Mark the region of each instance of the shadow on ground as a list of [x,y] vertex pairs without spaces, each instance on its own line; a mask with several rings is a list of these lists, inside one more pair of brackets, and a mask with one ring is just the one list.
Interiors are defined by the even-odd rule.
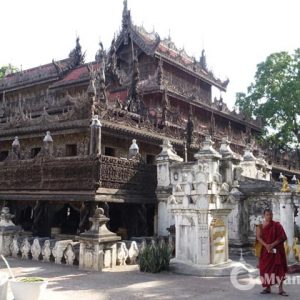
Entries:
[[[112,271],[108,272],[86,272],[78,270],[78,267],[73,267],[37,262],[8,259],[16,276],[37,276],[47,278],[49,281],[47,291],[42,300],[73,300],[85,298],[89,300],[124,299],[158,299],[162,300],[173,299],[212,299],[216,300],[235,299],[241,299],[245,300],[263,297],[259,293],[261,289],[259,285],[248,291],[242,291],[235,289],[232,285],[229,277],[217,278],[203,278],[192,276],[177,275],[167,272],[156,274],[140,273],[137,266],[132,266],[118,267]],[[296,299],[300,290],[299,286],[289,286],[290,299]],[[273,295],[268,295],[268,299],[278,299],[278,295],[274,293]],[[248,282],[250,278],[244,277],[243,282]],[[1,271],[5,270],[3,264],[1,264]]]

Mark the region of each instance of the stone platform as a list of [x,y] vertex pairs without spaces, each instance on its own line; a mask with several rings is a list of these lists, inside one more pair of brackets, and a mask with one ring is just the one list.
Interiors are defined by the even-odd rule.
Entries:
[[177,274],[190,275],[202,277],[219,277],[230,276],[233,270],[238,270],[238,274],[242,275],[250,273],[254,275],[258,274],[258,270],[251,265],[243,261],[234,261],[230,260],[225,263],[214,265],[200,266],[202,265],[189,264],[176,259],[172,259],[170,266],[170,271]]

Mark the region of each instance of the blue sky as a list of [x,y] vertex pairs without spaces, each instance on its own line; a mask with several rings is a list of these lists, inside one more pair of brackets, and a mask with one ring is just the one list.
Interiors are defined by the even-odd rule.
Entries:
[[[300,0],[199,0],[127,0],[135,24],[142,25],[150,32],[154,28],[162,38],[170,35],[179,48],[184,47],[187,53],[199,58],[202,48],[205,48],[209,67],[222,79],[229,77],[230,81],[227,94],[222,96],[230,106],[235,102],[235,92],[244,91],[252,80],[258,63],[264,60],[268,54],[282,50],[292,51],[300,46],[300,20],[299,16],[300,6]],[[76,35],[80,36],[82,46],[87,52],[87,61],[93,60],[100,38],[103,42],[105,47],[109,47],[112,37],[120,29],[123,0],[25,0],[0,1],[1,20],[0,33],[1,40],[0,65],[11,63],[24,69],[51,62],[52,58],[59,59],[65,58],[74,46]]]

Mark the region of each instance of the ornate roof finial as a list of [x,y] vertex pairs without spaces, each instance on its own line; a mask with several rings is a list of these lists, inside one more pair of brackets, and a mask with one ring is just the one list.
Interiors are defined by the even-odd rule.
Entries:
[[123,15],[127,13],[128,11],[128,5],[127,0],[123,0]]
[[95,59],[97,63],[103,63],[104,60],[105,62],[106,50],[105,52],[104,47],[102,42],[100,39],[99,44],[100,47],[95,56]]
[[81,46],[79,41],[79,37],[77,35],[76,41],[76,45],[74,49],[69,53],[69,61],[70,59],[69,65],[69,69],[75,68],[76,67],[84,63],[85,55],[85,53],[82,53],[82,51]]
[[123,0],[123,7],[122,20],[122,24],[123,28],[125,28],[126,29],[129,25],[131,21],[130,10],[128,10],[128,5],[127,0]]
[[124,109],[129,111],[135,113],[141,114],[144,110],[144,104],[140,96],[140,91],[138,87],[140,79],[139,65],[138,58],[138,54],[132,47],[132,56],[133,54],[132,61],[132,74],[131,85],[124,105]]
[[122,31],[124,35],[124,45],[126,45],[128,44],[130,32],[131,22],[130,10],[128,10],[127,1],[128,0],[124,0],[123,2],[123,6],[122,23]]
[[226,89],[230,81],[228,77],[226,80],[222,82],[222,86]]
[[207,67],[206,56],[204,48],[201,53],[200,61],[200,65],[202,69],[207,70]]

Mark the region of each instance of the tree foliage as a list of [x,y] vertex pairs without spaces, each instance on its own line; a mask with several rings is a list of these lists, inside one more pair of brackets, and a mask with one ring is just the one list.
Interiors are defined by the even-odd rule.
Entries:
[[4,66],[0,68],[0,78],[1,80],[4,76],[6,71],[6,66],[5,68]]
[[261,117],[264,121],[264,133],[263,137],[265,141],[273,143],[282,149],[293,148],[297,148],[300,141],[300,48],[295,50],[292,54],[285,52],[274,53],[268,56],[265,61],[257,65],[257,69],[254,82],[247,88],[247,94],[238,92],[236,100],[236,105],[238,109],[248,116],[255,117]]
[[2,79],[5,75],[7,70],[9,70],[9,72],[17,72],[18,70],[17,68],[9,64],[10,65],[7,65],[0,67],[0,79]]

